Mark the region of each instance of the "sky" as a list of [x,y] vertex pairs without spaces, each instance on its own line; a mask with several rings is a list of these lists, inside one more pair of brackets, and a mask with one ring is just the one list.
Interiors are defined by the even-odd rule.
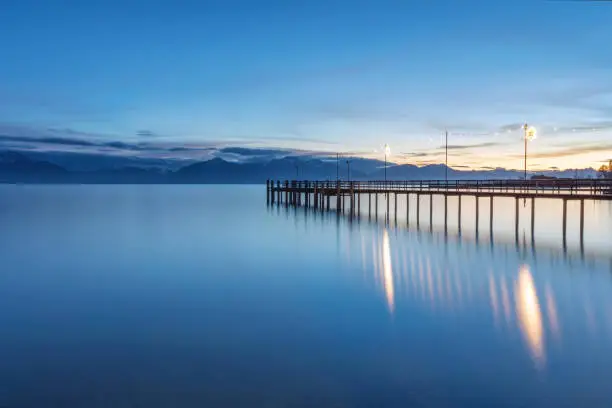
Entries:
[[467,1],[252,0],[148,1],[140,0],[108,1],[8,0],[0,8],[0,148],[83,151],[88,153],[142,155],[145,149],[121,149],[122,144],[157,146],[157,155],[189,155],[206,160],[210,147],[229,146],[280,148],[299,151],[336,152],[382,159],[386,142],[391,148],[391,161],[421,165],[444,162],[444,131],[449,131],[449,164],[456,168],[523,167],[522,122],[537,127],[537,138],[529,143],[529,169],[598,167],[612,156],[612,2],[523,0]]

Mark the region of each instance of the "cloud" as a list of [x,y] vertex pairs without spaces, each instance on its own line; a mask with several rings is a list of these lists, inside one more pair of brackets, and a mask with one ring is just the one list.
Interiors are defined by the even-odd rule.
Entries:
[[155,133],[149,130],[140,130],[136,132],[137,136],[145,138],[157,137],[158,135]]
[[412,152],[408,153],[400,153],[399,155],[404,157],[407,158],[411,158],[428,157],[434,155],[434,153],[426,152]]
[[9,149],[14,148],[41,151],[52,151],[56,152],[61,151],[69,153],[86,153],[97,154],[101,153],[109,155],[143,154],[148,155],[170,154],[175,152],[192,153],[203,152],[216,149],[216,146],[164,143],[154,144],[143,142],[134,142],[110,141],[97,139],[85,140],[76,138],[49,136],[24,136],[0,135],[0,148]]
[[577,123],[573,125],[565,125],[560,127],[556,127],[546,130],[558,133],[579,133],[599,131],[612,130],[612,121],[591,121],[589,122],[585,122]]
[[[474,149],[488,147],[498,146],[502,144],[503,143],[495,142],[484,142],[482,143],[475,144],[461,145],[448,145],[448,149],[451,150],[459,150]],[[439,150],[444,150],[446,146],[442,145],[437,148]]]
[[226,147],[220,149],[219,152],[224,153],[228,153],[240,155],[245,156],[266,156],[283,155],[290,154],[292,150],[280,149],[251,148],[239,147]]
[[592,112],[597,114],[612,115],[612,106],[606,99],[612,95],[612,83],[608,78],[602,79],[595,81],[591,80],[587,83],[582,83],[572,80],[572,85],[568,87],[557,87],[547,93],[540,93],[537,97],[537,103],[547,106],[560,108],[575,109]]
[[[584,154],[595,153],[607,150],[612,150],[612,143],[594,143],[590,144],[578,145],[564,149],[546,152],[530,153],[529,158],[542,158],[546,159],[551,158],[555,158],[578,155]],[[516,158],[523,157],[523,155],[514,155],[510,157]]]
[[93,133],[83,132],[67,128],[31,128],[0,124],[0,150],[10,150],[34,152],[42,154],[51,153],[55,155],[66,154],[87,156],[130,157],[137,159],[198,160],[204,160],[214,157],[220,157],[227,160],[243,162],[254,161],[264,161],[291,156],[314,157],[327,157],[330,152],[286,148],[246,147],[247,144],[266,144],[260,141],[248,140],[241,142],[215,141],[208,141],[200,143],[173,141],[162,139],[143,140],[134,136],[122,140],[112,139]]
[[86,146],[88,147],[99,146],[98,144],[84,140],[67,138],[55,137],[30,137],[18,136],[0,135],[0,143],[5,142],[22,142],[34,144],[49,144],[69,146]]
[[506,124],[499,127],[497,131],[500,133],[517,131],[522,129],[524,125],[523,123],[509,123],[511,124]]

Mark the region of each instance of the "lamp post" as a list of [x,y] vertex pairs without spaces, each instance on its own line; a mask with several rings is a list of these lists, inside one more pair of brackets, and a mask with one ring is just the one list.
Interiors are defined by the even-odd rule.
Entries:
[[445,134],[445,181],[448,182],[448,132],[446,129]]
[[350,181],[350,160],[346,160],[347,168],[347,181],[351,182]]
[[534,127],[527,125],[529,124],[524,124],[523,128],[524,132],[524,180],[527,180],[527,146],[529,141],[531,141],[536,138],[536,130]]
[[337,182],[339,179],[339,153],[337,153]]
[[385,183],[387,180],[387,156],[390,155],[390,148],[388,144],[385,144],[384,150],[385,154],[385,169],[384,173],[385,179]]

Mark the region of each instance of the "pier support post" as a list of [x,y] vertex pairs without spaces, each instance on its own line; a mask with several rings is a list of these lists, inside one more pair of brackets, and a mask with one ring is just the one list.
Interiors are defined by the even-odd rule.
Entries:
[[580,202],[580,243],[582,249],[584,246],[584,199],[581,199]]
[[420,225],[420,198],[421,194],[419,193],[417,193],[416,198],[417,202],[415,203],[417,204],[416,209],[416,215],[417,225],[417,229],[419,229]]
[[357,206],[356,210],[357,214],[360,214],[360,197],[361,195],[359,191],[357,193]]
[[387,190],[386,195],[386,217],[387,221],[389,219],[390,199],[389,193]]
[[278,200],[277,200],[280,205],[282,202],[282,197],[281,184],[280,180],[277,180],[277,194]]
[[478,238],[479,228],[479,197],[477,196],[475,196],[475,229],[476,235]]
[[398,194],[396,193],[394,193],[394,216],[396,224],[397,222],[397,201],[398,203],[397,196]]
[[490,198],[490,227],[491,237],[493,234],[493,229],[494,211],[494,198],[493,194]]
[[447,204],[448,199],[448,195],[446,193],[444,196],[444,228],[445,234],[447,233],[448,225],[448,202]]
[[532,197],[531,202],[531,231],[532,241],[534,240],[535,232],[535,199],[536,198]]
[[519,199],[517,196],[515,199],[515,238],[518,243],[519,233]]
[[316,182],[315,181],[313,193],[314,207],[316,210],[319,206],[318,187],[318,183]]
[[266,181],[266,203],[269,204],[270,204],[270,182],[268,178]]
[[433,194],[430,194],[430,210],[429,217],[430,231],[432,231],[433,227]]
[[461,230],[462,212],[462,196],[460,195],[458,195],[458,227],[459,233]]
[[336,188],[337,201],[336,208],[337,206],[336,211],[340,213],[342,205],[341,200],[341,196],[340,183],[341,182],[337,181]]
[[375,217],[378,218],[378,198],[379,194],[377,192],[375,195]]
[[565,247],[567,236],[567,199],[563,199],[563,241]]
[[410,205],[410,193],[406,193],[406,220],[408,225],[409,223],[409,219],[410,211],[409,213]]
[[354,214],[355,208],[355,201],[354,184],[352,181],[350,184],[350,210],[351,218]]
[[288,205],[289,203],[289,182],[287,179],[285,182],[285,204]]
[[368,217],[371,217],[371,193],[368,193]]

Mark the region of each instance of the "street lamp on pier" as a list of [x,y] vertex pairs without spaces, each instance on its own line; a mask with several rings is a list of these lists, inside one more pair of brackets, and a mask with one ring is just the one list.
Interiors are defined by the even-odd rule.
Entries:
[[527,180],[527,150],[528,142],[531,141],[536,138],[536,131],[535,127],[531,126],[529,126],[526,122],[523,126],[524,134],[524,179]]
[[347,167],[347,181],[351,182],[350,181],[350,160],[347,159],[346,161]]
[[387,158],[390,154],[390,148],[388,144],[385,144],[384,150],[385,156],[385,169],[384,173],[385,177],[385,183],[387,180]]

